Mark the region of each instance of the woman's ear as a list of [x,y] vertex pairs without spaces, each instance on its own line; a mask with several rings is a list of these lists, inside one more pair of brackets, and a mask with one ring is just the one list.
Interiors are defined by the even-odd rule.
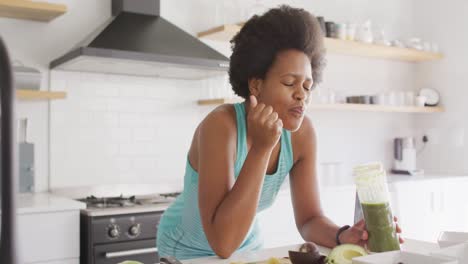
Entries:
[[258,78],[252,78],[248,80],[248,83],[250,94],[256,96],[256,97],[260,94],[262,85],[262,80]]

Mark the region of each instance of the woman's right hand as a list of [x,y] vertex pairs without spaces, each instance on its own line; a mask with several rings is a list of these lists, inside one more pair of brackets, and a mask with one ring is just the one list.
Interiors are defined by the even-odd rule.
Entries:
[[278,114],[274,112],[273,108],[262,103],[258,104],[257,100],[255,96],[251,95],[250,98],[250,109],[247,118],[249,135],[250,133],[252,140],[252,148],[259,149],[268,150],[272,150],[278,142],[280,138],[282,131],[283,125],[282,120],[278,118]]

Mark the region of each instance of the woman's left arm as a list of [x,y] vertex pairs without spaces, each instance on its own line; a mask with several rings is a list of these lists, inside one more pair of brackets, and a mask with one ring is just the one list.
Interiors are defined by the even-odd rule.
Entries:
[[[298,156],[290,173],[290,183],[292,203],[294,210],[296,225],[301,235],[305,241],[311,241],[320,245],[331,248],[337,245],[336,240],[336,235],[340,227],[335,224],[325,216],[321,208],[320,199],[316,169],[316,135],[311,120],[306,116],[303,121],[301,128],[294,134],[292,142],[295,156]],[[365,222],[362,220],[340,234],[339,239],[341,243],[349,243],[362,245],[366,244],[368,238],[368,234],[365,228]],[[397,233],[401,233],[401,230],[397,223],[396,228]],[[405,242],[400,236],[400,243]]]
[[296,225],[301,235],[305,241],[310,241],[329,248],[336,246],[335,236],[339,228],[323,214],[320,203],[318,183],[316,172],[316,135],[311,121],[306,115],[300,129],[292,134],[292,141],[295,159],[295,162],[290,172],[290,183],[292,203],[294,210]]

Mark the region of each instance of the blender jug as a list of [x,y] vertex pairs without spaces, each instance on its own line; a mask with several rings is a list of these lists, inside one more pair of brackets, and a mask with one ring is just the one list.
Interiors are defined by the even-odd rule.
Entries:
[[386,180],[386,176],[383,167],[380,163],[374,163],[358,166],[353,169],[354,178],[366,225],[369,236],[368,241],[368,247],[371,252],[382,252],[395,250],[399,250],[400,246],[395,224],[390,206],[390,197]]

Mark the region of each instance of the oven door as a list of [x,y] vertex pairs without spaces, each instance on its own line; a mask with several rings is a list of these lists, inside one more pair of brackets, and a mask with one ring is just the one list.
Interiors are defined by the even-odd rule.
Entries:
[[126,261],[131,261],[129,260],[138,261],[144,263],[159,263],[159,256],[157,251],[156,242],[155,238],[149,240],[143,240],[127,242],[123,242],[110,244],[98,245],[94,247],[94,252],[95,264],[117,264]]

